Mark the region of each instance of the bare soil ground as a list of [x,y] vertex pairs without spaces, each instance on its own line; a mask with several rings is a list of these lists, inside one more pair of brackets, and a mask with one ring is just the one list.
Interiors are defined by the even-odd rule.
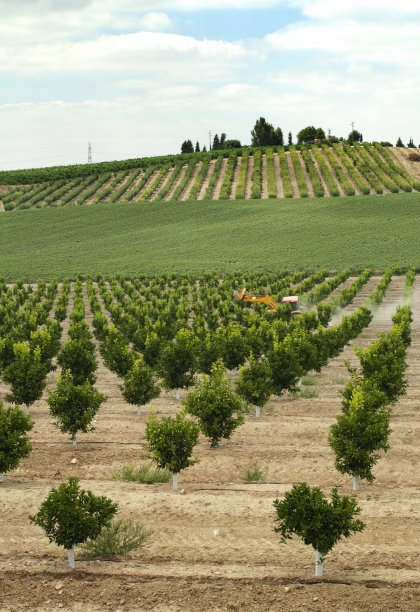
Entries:
[[185,188],[179,198],[180,201],[184,201],[188,200],[189,194],[196,180],[197,176],[200,171],[202,165],[202,161],[198,161],[195,166],[191,176]]
[[273,153],[274,164],[274,168],[276,187],[276,192],[277,198],[284,198],[284,193],[283,186],[281,178],[281,174],[280,167],[279,158],[277,153]]
[[214,190],[212,197],[213,200],[217,200],[219,199],[222,186],[228,163],[228,158],[224,158],[221,165],[219,170],[219,174],[216,180],[216,182]]
[[254,156],[249,156],[248,159],[247,172],[246,176],[245,189],[245,199],[249,199],[251,198],[252,186],[252,177],[254,169]]
[[[340,409],[340,391],[348,376],[343,360],[356,364],[352,345],[311,380],[316,397],[284,396],[280,401],[273,397],[258,420],[251,412],[230,440],[211,450],[208,440],[202,438],[196,452],[201,462],[179,474],[179,492],[173,492],[170,484],[145,485],[112,479],[113,471],[139,458],[143,448],[145,416],[136,417],[136,408],[124,402],[118,387],[119,379],[99,364],[96,387],[110,397],[101,408],[91,433],[79,435],[77,448],[52,423],[45,397],[33,406],[33,452],[15,471],[6,474],[0,489],[0,607],[1,611],[34,610],[43,612],[60,610],[89,611],[117,610],[150,612],[249,611],[415,611],[420,608],[418,546],[420,506],[418,468],[420,430],[418,416],[420,400],[420,281],[417,277],[413,302],[413,334],[408,356],[408,393],[393,409],[390,451],[376,464],[374,484],[362,481],[359,493],[351,490],[351,478],[337,474],[327,439],[328,431]],[[50,490],[68,476],[79,476],[82,487],[119,501],[119,516],[136,518],[155,531],[151,545],[118,559],[88,559],[76,548],[76,570],[69,570],[65,551],[49,543],[43,532],[28,521],[28,514],[35,513]],[[340,493],[358,498],[366,531],[340,542],[326,558],[323,578],[314,578],[314,551],[296,539],[282,545],[274,531],[274,500],[302,480],[321,487],[327,495],[336,486]],[[363,347],[389,328],[396,305],[402,302],[403,278],[394,278],[371,324],[355,342]],[[159,417],[175,413],[181,407],[173,393],[164,393],[152,404]],[[263,480],[250,483],[243,479],[244,469],[257,459],[263,472]],[[351,311],[366,298],[376,284],[373,278],[346,310]],[[0,399],[4,399],[8,387],[0,383]],[[53,387],[55,376],[53,372],[48,383]],[[68,319],[64,327],[64,340],[68,329]]]
[[208,170],[198,194],[197,200],[203,200],[207,189],[209,185],[211,177],[214,171],[216,161],[215,159],[210,161],[208,168]]
[[412,151],[418,153],[419,151],[415,149],[408,149],[397,147],[390,147],[386,149],[394,160],[396,164],[402,166],[406,170],[413,176],[420,179],[420,162],[411,161],[407,158]]
[[299,160],[305,179],[306,184],[308,189],[308,197],[315,197],[313,186],[311,180],[301,153],[300,151],[297,151]]
[[236,190],[239,178],[240,169],[242,164],[243,158],[238,156],[237,161],[237,163],[234,170],[234,174],[230,192],[229,199],[234,200],[236,195]]
[[175,167],[172,167],[168,169],[168,170],[164,175],[159,183],[156,187],[153,193],[149,196],[148,201],[152,201],[157,198],[158,195],[160,191],[169,181],[174,171]]

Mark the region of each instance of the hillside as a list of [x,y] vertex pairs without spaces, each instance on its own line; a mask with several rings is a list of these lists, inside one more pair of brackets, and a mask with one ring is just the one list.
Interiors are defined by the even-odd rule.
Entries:
[[34,208],[96,204],[105,202],[118,203],[158,202],[196,200],[228,200],[355,196],[420,191],[420,164],[407,160],[409,150],[383,147],[377,143],[362,145],[335,144],[330,147],[326,144],[307,147],[281,147],[250,149],[171,156],[76,166],[58,167],[21,171],[0,172],[0,211],[10,211]]
[[116,206],[107,202],[99,206],[69,207],[22,211],[0,215],[0,233],[2,237],[2,255],[0,265],[0,275],[8,279],[21,278],[34,281],[39,277],[74,277],[77,272],[88,274],[122,274],[196,273],[214,269],[221,272],[233,270],[258,270],[265,271],[327,268],[333,270],[348,268],[359,270],[367,266],[382,270],[388,266],[418,266],[420,259],[420,222],[418,212],[420,195],[407,193],[379,198],[375,196],[356,196],[352,198],[230,201],[208,201],[200,207],[193,201],[179,203],[163,202],[140,203],[134,207],[129,201]]

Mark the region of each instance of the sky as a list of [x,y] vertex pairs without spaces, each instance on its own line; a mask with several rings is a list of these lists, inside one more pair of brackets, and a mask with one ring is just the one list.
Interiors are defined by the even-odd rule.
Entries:
[[252,127],[260,116],[282,130],[286,141],[289,130],[295,138],[298,131],[309,124],[346,138],[353,127],[361,132],[365,140],[410,141],[420,145],[419,103],[420,99],[420,0],[223,0],[0,0],[0,170],[87,163],[89,142],[94,162],[179,153],[184,139],[209,147],[209,134],[226,133],[228,139],[239,139],[242,144],[250,144]]

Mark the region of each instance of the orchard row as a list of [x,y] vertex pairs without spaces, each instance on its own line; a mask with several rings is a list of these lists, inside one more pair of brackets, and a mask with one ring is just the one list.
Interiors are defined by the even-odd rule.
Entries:
[[161,159],[152,163],[125,168],[118,171],[94,172],[11,188],[0,195],[5,211],[40,207],[125,202],[197,200],[254,199],[267,198],[316,197],[381,193],[420,190],[420,182],[413,178],[407,171],[396,164],[386,148],[378,143],[349,146],[333,143],[331,147],[326,144],[296,147],[278,147],[262,149],[234,150],[229,153],[198,154]]

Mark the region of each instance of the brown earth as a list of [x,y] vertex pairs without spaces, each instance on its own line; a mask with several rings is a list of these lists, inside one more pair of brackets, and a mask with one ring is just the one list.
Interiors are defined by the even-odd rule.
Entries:
[[[124,402],[118,387],[119,379],[99,364],[96,387],[110,397],[98,413],[93,432],[79,435],[77,448],[53,426],[45,398],[33,405],[33,452],[16,470],[6,474],[0,489],[0,610],[46,610],[193,612],[200,611],[340,611],[419,610],[418,520],[420,513],[418,467],[420,383],[420,281],[417,277],[413,305],[413,339],[408,356],[408,393],[393,409],[390,448],[374,469],[376,479],[372,485],[362,480],[360,492],[352,492],[350,477],[337,474],[327,439],[328,430],[340,409],[340,392],[348,375],[343,363],[345,358],[356,364],[352,345],[347,347],[338,358],[332,360],[323,371],[307,381],[313,384],[302,387],[315,393],[315,397],[289,396],[271,399],[259,419],[249,413],[243,426],[217,449],[212,449],[204,437],[196,449],[200,462],[179,475],[179,492],[172,492],[170,483],[147,485],[112,479],[113,471],[133,461],[139,461],[144,439],[145,416],[136,417],[136,408]],[[156,532],[149,546],[119,559],[88,559],[76,548],[76,570],[69,571],[65,551],[49,543],[43,532],[28,521],[51,489],[70,476],[79,476],[82,487],[119,501],[119,516],[137,519]],[[297,539],[282,545],[274,531],[274,500],[302,480],[321,487],[328,496],[332,487],[359,500],[366,530],[338,543],[326,559],[323,578],[314,578],[314,552]],[[402,302],[403,278],[394,278],[369,327],[355,341],[363,346],[373,341],[381,330],[388,330],[397,304]],[[152,404],[158,416],[173,414],[181,407],[173,393],[164,393]],[[257,459],[264,475],[262,481],[246,482],[242,472]],[[378,279],[373,279],[346,310],[351,311],[372,291]],[[4,399],[7,387],[0,384],[0,399]],[[49,384],[53,389],[55,374],[50,375]],[[67,337],[68,321],[65,322],[63,340]]]
[[209,163],[208,169],[202,185],[198,193],[197,200],[203,200],[206,193],[206,191],[209,185],[212,174],[213,174],[216,163],[216,159],[212,159]]

